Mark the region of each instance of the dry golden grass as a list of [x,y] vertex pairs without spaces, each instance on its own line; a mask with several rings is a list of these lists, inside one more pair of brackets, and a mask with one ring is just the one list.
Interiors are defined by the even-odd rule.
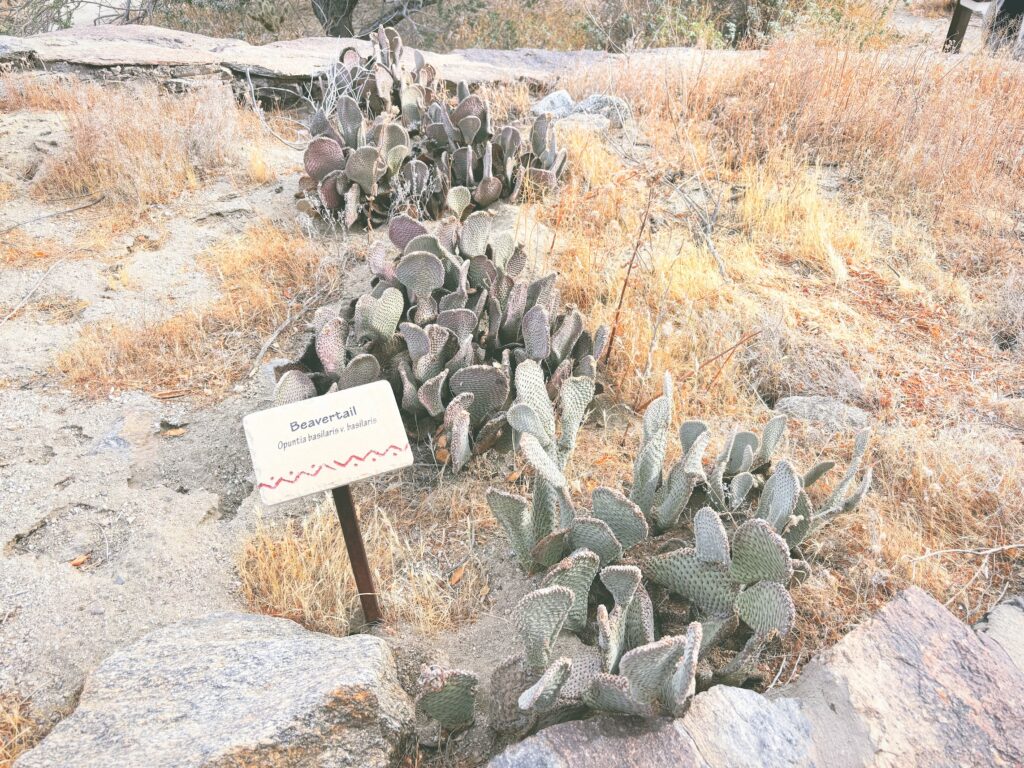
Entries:
[[34,746],[43,736],[40,724],[32,717],[27,700],[13,694],[0,693],[0,768],[10,768],[17,757]]
[[61,104],[69,135],[68,144],[45,163],[34,183],[34,193],[45,196],[102,194],[108,199],[138,209],[154,204],[167,203],[185,190],[196,189],[204,180],[222,172],[234,173],[241,180],[249,173],[264,182],[269,174],[264,160],[259,157],[259,135],[257,118],[237,107],[229,88],[212,86],[181,95],[166,94],[156,84],[136,83],[120,89],[81,83]]
[[[425,478],[419,478],[416,490],[395,477],[389,485],[365,483],[355,490],[367,556],[373,570],[381,607],[388,622],[429,636],[472,618],[485,603],[490,589],[477,559],[476,546],[497,526],[483,502],[484,482],[463,476],[457,484],[442,478],[437,488],[423,489]],[[361,620],[358,598],[336,512],[328,501],[303,518],[274,523],[260,523],[239,554],[239,569],[244,597],[254,610],[293,619],[311,629],[337,634],[358,630]]]
[[30,72],[25,73],[7,72],[0,75],[0,112],[13,112],[21,110],[43,110],[47,111],[63,109],[72,97],[76,81],[66,75]]
[[218,281],[222,298],[208,306],[201,307],[148,326],[103,323],[87,326],[77,341],[59,355],[56,367],[66,375],[66,383],[98,397],[112,389],[141,389],[149,392],[175,390],[211,394],[222,391],[250,367],[264,338],[317,289],[326,291],[337,277],[335,268],[323,265],[324,250],[302,235],[295,226],[286,230],[268,221],[259,221],[239,235],[222,242],[198,258],[201,267]]

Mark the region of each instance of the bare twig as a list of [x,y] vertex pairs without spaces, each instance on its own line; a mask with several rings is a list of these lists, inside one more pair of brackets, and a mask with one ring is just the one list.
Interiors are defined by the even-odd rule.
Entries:
[[611,330],[603,356],[603,362],[607,364],[617,332],[624,299],[629,283],[642,243],[643,235],[648,223],[653,202],[654,187],[650,186],[648,198],[637,234],[632,254],[628,263],[627,272],[624,278]]
[[262,360],[264,356],[269,350],[272,345],[287,328],[306,313],[312,304],[320,298],[324,293],[326,289],[322,288],[313,294],[302,304],[293,317],[290,308],[284,322],[275,329],[275,330],[265,342],[256,356],[254,364],[247,375],[249,377],[253,376],[259,369]]
[[18,313],[27,303],[31,297],[38,289],[53,270],[58,266],[63,263],[63,260],[59,260],[52,265],[47,270],[32,287],[19,303],[0,321],[0,327],[4,324]]
[[85,209],[95,205],[105,199],[105,195],[101,195],[93,200],[74,207],[58,211],[40,215],[24,221],[13,224],[0,231],[0,235],[5,234],[28,224]]
[[914,562],[936,556],[948,554],[962,554],[966,555],[987,557],[996,554],[1016,549],[1020,549],[1024,550],[1024,542],[1019,542],[986,549],[947,549],[928,552],[920,556],[913,558],[910,562]]

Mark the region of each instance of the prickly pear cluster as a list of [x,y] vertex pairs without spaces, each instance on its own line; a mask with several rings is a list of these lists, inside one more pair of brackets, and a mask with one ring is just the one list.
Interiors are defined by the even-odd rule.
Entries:
[[312,115],[308,128],[312,138],[304,154],[305,176],[300,179],[300,206],[323,215],[340,218],[348,228],[360,220],[374,226],[399,213],[411,213],[419,218],[438,218],[446,206],[459,217],[505,198],[516,198],[525,178],[546,188],[554,187],[564,168],[567,153],[557,147],[552,122],[543,117],[534,122],[527,147],[517,127],[492,128],[487,102],[460,83],[456,103],[450,104],[444,84],[419,53],[413,51],[413,68],[404,68],[402,39],[393,28],[382,28],[371,37],[374,52],[366,58],[350,47],[342,51],[339,63],[329,73],[328,99]]
[[[395,259],[381,242],[367,256],[373,279],[370,291],[347,306],[320,308],[314,318],[315,340],[299,365],[289,366],[277,383],[275,401],[284,403],[384,378],[391,383],[411,430],[437,436],[438,453],[458,471],[470,458],[512,438],[508,420],[520,414],[509,409],[523,381],[528,392],[561,393],[564,400],[582,403],[574,412],[579,422],[595,388],[595,341],[576,308],[560,309],[554,273],[532,280],[524,278],[525,255],[510,231],[492,226],[493,216],[477,211],[461,222],[451,217],[432,234],[419,222],[405,215],[392,219],[388,234],[400,253]],[[606,334],[599,330],[597,345]]]
[[[547,568],[539,590],[526,597],[532,627],[544,626],[532,603],[558,613],[557,629],[586,634],[594,626],[598,647],[577,658],[551,660],[543,651],[554,643],[525,638],[525,661],[505,664],[497,673],[503,692],[530,683],[517,710],[499,704],[496,717],[512,731],[521,726],[532,701],[566,700],[565,694],[549,692],[560,680],[588,707],[631,714],[681,714],[695,685],[742,682],[755,674],[759,655],[772,638],[786,634],[794,623],[795,607],[788,588],[795,575],[809,570],[798,549],[804,538],[837,515],[854,509],[870,486],[870,468],[852,493],[867,448],[868,430],[858,434],[851,464],[827,500],[816,510],[806,491],[835,465],[825,461],[801,476],[787,460],[772,461],[787,424],[784,416],[769,420],[761,436],[740,430],[729,436],[709,468],[703,463],[711,432],[703,422],[687,421],[680,427],[681,458],[665,473],[663,468],[672,422],[672,381],[666,376],[664,394],[650,404],[643,417],[643,434],[628,495],[604,486],[594,489],[589,510],[575,507],[563,470],[593,392],[581,386],[561,388],[561,428],[557,427],[552,402],[526,378],[531,368],[520,366],[517,398],[507,415],[523,455],[536,472],[533,500],[491,488],[487,500],[526,569]],[[642,582],[642,576],[686,603],[691,622],[683,635],[654,640],[655,610]],[[722,653],[723,646],[739,648],[731,657]],[[587,683],[580,682],[578,666],[587,670]],[[678,536],[692,535],[692,547]]]

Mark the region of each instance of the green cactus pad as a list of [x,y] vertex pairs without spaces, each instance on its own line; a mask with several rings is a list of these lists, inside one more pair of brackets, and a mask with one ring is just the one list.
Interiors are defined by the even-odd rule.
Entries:
[[802,484],[804,489],[810,488],[813,485],[832,469],[836,466],[836,462],[829,460],[817,463],[809,470],[804,475],[802,479]]
[[795,619],[795,607],[789,592],[779,583],[765,580],[745,589],[736,599],[735,606],[740,619],[759,635],[766,636],[775,632],[783,636],[789,632]]
[[768,522],[772,529],[778,532],[783,530],[794,510],[801,490],[800,478],[788,461],[783,460],[779,462],[774,471],[765,484],[759,499],[756,516]]
[[656,583],[696,603],[702,612],[712,615],[730,614],[738,589],[730,578],[728,570],[724,566],[702,562],[693,549],[680,549],[651,557],[645,562],[644,573]]
[[537,305],[528,310],[523,316],[522,325],[522,333],[527,357],[536,361],[544,361],[550,353],[550,327],[548,313],[545,307]]
[[600,558],[594,552],[584,549],[578,549],[563,559],[548,572],[541,583],[542,586],[563,586],[572,590],[574,597],[573,605],[566,619],[565,628],[577,633],[585,629],[587,617],[589,592],[600,566]]
[[574,598],[572,590],[562,586],[550,586],[533,591],[522,598],[513,610],[513,620],[522,641],[526,654],[526,665],[529,670],[541,671],[549,665],[552,646],[564,623],[571,608]]
[[[586,416],[587,409],[592,401],[596,390],[596,383],[593,377],[587,376],[578,376],[566,379],[559,389],[559,398],[561,406],[562,428],[558,442],[562,463],[565,464],[575,447],[578,432]],[[571,361],[566,361],[569,365],[571,372]]]
[[754,455],[750,470],[756,470],[761,469],[771,462],[773,455],[784,435],[787,423],[787,418],[784,414],[773,418],[764,426],[759,446]]
[[399,261],[396,270],[396,277],[411,293],[417,296],[427,296],[443,285],[445,277],[445,269],[440,259],[432,253],[421,251],[407,254]]
[[628,680],[622,676],[603,673],[594,677],[588,690],[584,696],[584,701],[591,707],[597,710],[619,714],[645,717],[653,715],[655,710],[651,705],[639,702],[631,693]]
[[615,562],[622,557],[622,547],[607,524],[597,518],[585,517],[575,517],[570,526],[570,541],[573,548],[585,548],[597,554],[602,565]]
[[597,487],[592,494],[593,516],[607,524],[621,548],[625,550],[646,539],[649,533],[648,525],[639,507],[617,490],[605,487]]
[[474,673],[463,670],[447,670],[435,665],[424,668],[419,678],[420,691],[415,702],[417,709],[437,722],[448,731],[456,731],[470,726],[474,720],[474,708],[479,680]]
[[492,488],[488,488],[486,496],[487,502],[493,514],[505,530],[516,553],[524,567],[528,567],[533,561],[531,550],[533,542],[532,523],[529,501],[521,496]]
[[688,625],[682,656],[678,661],[672,674],[663,685],[660,697],[665,713],[673,717],[681,717],[686,711],[695,692],[696,684],[695,678],[702,640],[703,629],[701,624],[695,622]]
[[625,647],[634,648],[654,641],[654,615],[653,604],[649,595],[643,587],[639,585],[626,613]]
[[695,551],[699,560],[706,563],[714,563],[728,567],[731,561],[727,534],[719,516],[711,507],[703,507],[694,515],[693,524],[695,540]]
[[563,657],[555,660],[535,684],[522,693],[517,702],[520,709],[526,711],[544,712],[552,708],[558,699],[562,688],[569,677],[573,661],[568,657]]
[[275,386],[273,401],[276,406],[293,403],[316,396],[316,388],[312,381],[307,374],[297,370],[289,370],[284,373]]
[[738,584],[750,584],[764,580],[787,584],[793,575],[789,554],[789,547],[781,536],[774,531],[766,521],[759,519],[751,519],[742,524],[737,530],[732,540],[732,561],[729,572],[731,576]]

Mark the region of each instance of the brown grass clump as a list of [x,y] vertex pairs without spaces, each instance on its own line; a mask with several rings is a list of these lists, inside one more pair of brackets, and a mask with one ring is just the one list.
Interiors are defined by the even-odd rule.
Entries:
[[337,276],[337,266],[324,266],[322,249],[303,236],[296,227],[284,229],[266,220],[250,226],[245,232],[219,244],[199,258],[200,266],[218,279],[222,298],[211,304],[148,326],[102,323],[86,327],[77,341],[58,356],[57,368],[65,374],[67,382],[93,395],[102,395],[113,389],[140,389],[152,392],[179,390],[211,394],[222,390],[248,369],[265,336],[269,334],[317,290],[326,292]]
[[53,196],[100,194],[138,209],[148,205],[166,203],[185,190],[193,189],[217,172],[237,170],[240,178],[251,168],[260,179],[267,175],[263,166],[244,154],[241,147],[258,139],[256,118],[238,109],[229,88],[210,86],[182,95],[167,94],[151,83],[134,83],[121,89],[82,84],[63,100],[61,107],[68,125],[69,143],[43,165],[34,185],[36,193]]
[[[410,493],[409,487],[400,481],[383,488],[377,483],[361,485],[356,494],[365,546],[379,592],[380,607],[389,623],[408,627],[428,635],[471,619],[484,603],[489,590],[474,553],[479,531],[491,531],[497,526],[483,502],[483,483],[463,480],[456,484]],[[255,611],[291,618],[311,629],[342,635],[360,629],[359,601],[336,512],[330,502],[326,502],[301,519],[259,524],[239,555],[239,567],[243,596]],[[466,499],[480,500],[467,505]],[[467,492],[466,483],[475,487]]]
[[0,693],[0,768],[10,768],[18,756],[35,746],[41,739],[44,734],[39,722],[32,717],[27,700],[10,693]]
[[7,72],[0,75],[0,112],[13,112],[21,110],[36,110],[51,111],[63,109],[73,96],[75,80],[69,76],[57,74],[30,72]]

